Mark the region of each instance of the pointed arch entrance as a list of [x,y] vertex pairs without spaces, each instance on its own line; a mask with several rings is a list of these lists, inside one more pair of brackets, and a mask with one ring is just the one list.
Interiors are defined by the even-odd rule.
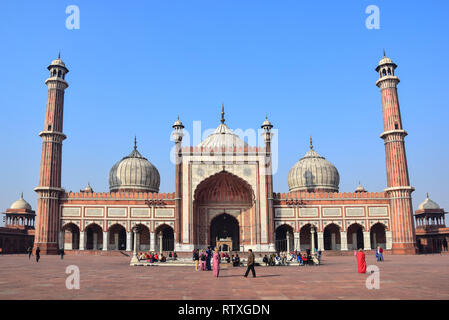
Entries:
[[251,243],[251,238],[255,239],[256,228],[254,226],[256,222],[254,216],[254,193],[252,187],[243,179],[227,171],[223,170],[207,178],[200,183],[195,190],[193,206],[194,211],[193,220],[193,243],[198,247],[205,247],[209,245],[215,246],[217,238],[232,237],[232,250],[240,250],[242,245]]
[[236,218],[228,214],[224,213],[219,215],[212,219],[210,227],[210,243],[214,248],[217,244],[217,241],[225,239],[228,239],[232,241],[232,246],[228,251],[238,251],[240,244],[240,235],[239,224]]

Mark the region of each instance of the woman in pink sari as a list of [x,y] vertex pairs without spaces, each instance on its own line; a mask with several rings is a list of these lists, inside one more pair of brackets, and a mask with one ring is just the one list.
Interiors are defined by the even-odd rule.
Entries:
[[218,250],[218,248],[215,248],[213,255],[213,270],[214,276],[218,278],[219,274],[219,270],[220,256]]

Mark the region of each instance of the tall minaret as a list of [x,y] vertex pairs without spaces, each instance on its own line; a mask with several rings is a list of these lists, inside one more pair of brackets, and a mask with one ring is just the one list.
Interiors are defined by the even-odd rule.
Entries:
[[39,182],[39,186],[34,189],[38,193],[37,208],[37,218],[36,222],[34,248],[39,247],[42,254],[57,254],[58,249],[59,219],[59,198],[63,190],[61,186],[62,141],[67,137],[63,133],[63,121],[64,91],[69,86],[65,80],[65,76],[68,71],[59,55],[48,67],[50,74],[49,78],[44,82],[48,87],[48,93],[44,126],[44,130],[38,134],[42,137],[42,149]]
[[416,254],[415,237],[411,193],[415,190],[410,185],[404,139],[407,134],[402,125],[400,110],[397,91],[397,85],[400,80],[395,75],[395,70],[397,66],[390,58],[386,57],[384,52],[384,56],[380,61],[376,69],[380,77],[375,84],[381,89],[383,120],[384,131],[380,136],[384,141],[385,145],[387,180],[387,188],[385,190],[390,200],[390,204],[392,223],[391,227],[392,235],[392,245],[393,253],[402,254]]
[[183,220],[182,219],[182,159],[182,140],[184,135],[183,130],[184,126],[178,117],[172,127],[174,129],[172,134],[174,138],[175,144],[175,229],[175,250],[181,250],[180,246],[182,243],[182,231],[181,233]]

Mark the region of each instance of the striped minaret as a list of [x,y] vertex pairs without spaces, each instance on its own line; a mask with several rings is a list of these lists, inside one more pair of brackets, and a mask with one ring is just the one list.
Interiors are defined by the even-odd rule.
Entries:
[[402,125],[400,110],[397,91],[397,85],[400,80],[395,75],[395,70],[397,66],[390,58],[386,57],[384,52],[384,56],[380,61],[376,69],[380,77],[375,84],[381,89],[383,120],[384,132],[380,135],[384,141],[385,145],[387,180],[387,188],[385,190],[390,200],[391,217],[392,245],[393,253],[398,254],[416,254],[413,212],[411,194],[414,190],[410,185],[407,162],[404,139],[407,134]]
[[48,67],[50,74],[49,78],[44,82],[48,87],[48,93],[46,109],[46,113],[43,131],[38,134],[42,139],[42,149],[39,182],[39,186],[34,189],[38,193],[37,208],[37,215],[35,233],[34,250],[39,246],[41,254],[56,254],[58,250],[59,218],[59,198],[62,191],[61,184],[62,142],[66,137],[63,133],[63,121],[64,91],[69,86],[65,80],[65,76],[68,70],[59,56]]

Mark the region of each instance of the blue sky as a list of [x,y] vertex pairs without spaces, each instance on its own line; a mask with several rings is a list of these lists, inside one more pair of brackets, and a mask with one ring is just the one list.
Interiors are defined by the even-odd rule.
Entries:
[[[411,183],[414,187],[414,210],[427,193],[444,208],[449,209],[448,128],[449,21],[447,1],[232,1],[9,1],[0,2],[0,73],[0,133],[2,140],[0,163],[0,210],[5,210],[23,192],[26,199],[36,208],[36,196],[33,189],[38,183],[41,147],[39,132],[43,127],[47,89],[44,82],[48,75],[46,68],[59,52],[70,71],[66,78],[70,85],[65,96],[64,133],[62,185],[68,190],[78,191],[90,182],[95,191],[108,192],[108,173],[113,164],[132,150],[134,135],[137,135],[139,151],[157,167],[161,175],[161,192],[174,192],[174,167],[169,158],[171,125],[179,114],[188,131],[192,131],[193,121],[201,120],[203,129],[215,128],[219,122],[221,102],[225,103],[227,124],[234,129],[258,129],[267,114],[279,133],[279,169],[274,178],[275,192],[288,192],[287,177],[289,168],[308,151],[309,135],[313,135],[315,150],[337,166],[341,177],[340,191],[354,191],[359,179],[368,191],[382,191],[386,186],[384,144],[378,135],[383,131],[380,94],[375,84],[378,75],[374,70],[385,48],[387,55],[398,64],[397,74],[401,80],[398,90],[404,128],[408,131],[406,146]],[[380,30],[365,28],[366,6],[376,4],[380,10]],[[67,6],[73,4],[80,8],[80,30],[68,30],[65,25]]]

